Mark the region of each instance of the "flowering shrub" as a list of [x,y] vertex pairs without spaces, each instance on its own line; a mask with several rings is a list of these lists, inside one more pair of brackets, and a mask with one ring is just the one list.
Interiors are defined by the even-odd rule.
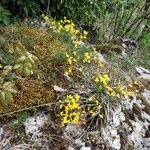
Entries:
[[77,48],[83,45],[84,44],[83,41],[85,41],[87,38],[87,34],[89,34],[85,31],[82,32],[78,29],[77,29],[75,25],[72,21],[73,20],[67,20],[65,16],[64,19],[59,21],[53,20],[53,19],[46,16],[44,18],[46,23],[47,23],[49,27],[53,32],[60,33],[67,33],[67,34],[70,38],[71,41],[75,48]]
[[69,78],[72,83],[72,88],[78,88],[80,91],[85,90],[89,90],[88,95],[83,93],[84,96],[78,96],[81,94],[75,95],[69,95],[64,99],[60,101],[60,105],[59,109],[60,111],[59,115],[61,119],[62,126],[69,124],[79,124],[80,122],[84,123],[94,119],[91,118],[95,118],[104,119],[104,114],[103,109],[107,104],[109,102],[116,102],[122,99],[129,99],[136,95],[137,90],[138,92],[138,87],[135,87],[139,84],[134,81],[128,84],[122,83],[120,81],[116,81],[115,77],[105,65],[104,62],[99,61],[98,54],[95,47],[92,46],[86,43],[87,34],[89,34],[85,31],[78,30],[72,21],[68,20],[64,17],[64,20],[56,21],[47,17],[43,17],[51,30],[57,34],[61,34],[65,33],[70,37],[71,43],[70,49],[63,53],[65,53],[66,58],[65,62],[66,64],[64,68],[64,75]]
[[111,96],[119,99],[121,98],[130,99],[128,98],[133,97],[134,93],[130,91],[128,91],[128,89],[124,86],[120,84],[119,86],[119,84],[115,85],[112,86],[114,87],[110,87],[109,84],[111,81],[111,80],[107,74],[102,74],[104,75],[100,75],[96,77],[95,81],[97,86],[96,87],[101,89],[105,91],[103,92],[107,92],[105,93]]
[[[7,49],[13,58],[17,49],[21,54],[14,58],[13,62],[12,73],[16,74],[17,70],[23,73],[23,79],[18,76],[15,81],[15,85],[17,92],[14,96],[14,104],[12,104],[11,110],[20,109],[25,107],[29,107],[34,105],[41,104],[54,100],[56,95],[52,89],[53,84],[64,87],[68,90],[64,90],[66,97],[60,95],[59,100],[54,102],[59,102],[59,115],[62,126],[69,124],[84,124],[88,125],[90,120],[101,120],[105,118],[105,108],[108,103],[119,101],[121,99],[128,99],[134,96],[139,90],[138,83],[133,81],[127,85],[124,80],[116,79],[116,75],[114,75],[105,61],[101,61],[100,53],[97,52],[95,47],[86,42],[88,32],[77,29],[73,22],[65,18],[59,21],[52,20],[51,18],[45,17],[45,20],[51,32],[46,32],[37,28],[23,27],[12,27],[9,31],[11,38],[5,38],[8,44]],[[60,38],[65,38],[59,35],[66,35],[69,40],[65,43],[61,42]],[[19,46],[16,46],[19,40],[25,47]],[[3,107],[0,112],[6,112]],[[38,70],[37,74],[33,74],[35,70]],[[16,39],[14,41],[10,41],[10,39]],[[38,63],[36,67],[37,57],[38,59]],[[1,66],[2,70],[3,66]]]
[[102,101],[101,103],[98,99],[97,100],[95,95],[94,95],[90,97],[87,99],[87,113],[92,117],[96,116],[97,114],[100,118],[104,118],[103,117],[101,110],[103,106],[102,105]]

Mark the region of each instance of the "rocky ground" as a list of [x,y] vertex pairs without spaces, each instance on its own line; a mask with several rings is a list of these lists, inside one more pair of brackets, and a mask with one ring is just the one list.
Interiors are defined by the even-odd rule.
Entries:
[[[144,87],[143,91],[139,95],[138,97],[134,97],[129,100],[123,100],[113,106],[108,104],[106,112],[106,120],[104,124],[100,128],[96,128],[92,130],[85,128],[80,125],[68,125],[62,128],[60,125],[56,124],[47,111],[39,110],[33,115],[19,121],[17,118],[4,116],[0,118],[0,150],[149,150],[150,148],[150,71],[145,69],[141,67],[137,67],[136,70],[138,79],[143,83]],[[65,90],[60,87],[54,86],[54,91],[64,92]],[[99,61],[106,62],[100,53],[99,55]],[[42,29],[45,29],[45,24],[43,23],[40,25]],[[19,126],[14,131],[14,126],[19,124]],[[32,24],[34,25],[34,21]]]
[[[100,129],[96,129],[92,131],[82,128],[79,124],[78,126],[72,125],[67,125],[64,129],[58,125],[54,124],[51,120],[50,115],[43,111],[38,112],[37,114],[32,117],[28,117],[23,123],[21,129],[16,132],[12,131],[11,125],[18,123],[17,120],[10,119],[9,123],[1,122],[0,127],[0,150],[26,150],[30,149],[37,150],[57,150],[61,149],[72,150],[125,150],[150,150],[150,91],[149,86],[145,86],[145,88],[139,96],[129,100],[122,101],[116,105],[108,107],[106,115],[107,119],[106,123]],[[143,81],[144,84],[150,82],[150,72],[142,67],[138,67],[136,68],[139,80]]]

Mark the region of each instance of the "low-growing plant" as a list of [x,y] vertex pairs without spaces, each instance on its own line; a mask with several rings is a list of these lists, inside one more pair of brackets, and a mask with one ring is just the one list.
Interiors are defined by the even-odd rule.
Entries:
[[72,20],[68,20],[65,16],[63,20],[57,21],[53,19],[46,16],[45,15],[44,19],[48,26],[50,30],[51,30],[56,33],[60,34],[62,37],[63,40],[64,38],[64,36],[69,38],[67,41],[66,39],[67,43],[69,43],[68,41],[70,40],[74,47],[76,48],[81,47],[84,43],[84,42],[87,38],[87,34],[88,34],[87,32],[83,30],[84,31],[79,30],[75,25]]
[[9,82],[8,80],[8,82],[4,81],[2,77],[0,79],[0,104],[4,106],[7,106],[13,99],[13,94],[15,94],[17,92],[14,87],[14,83],[13,82]]
[[14,64],[13,68],[15,71],[24,76],[29,76],[33,74],[37,68],[36,62],[38,59],[37,57],[30,53],[24,48],[22,44],[19,43],[16,47],[15,52],[17,57],[15,62],[15,66]]
[[74,96],[70,95],[68,95],[64,101],[60,101],[60,107],[59,105],[60,110],[60,114],[59,114],[61,118],[61,122],[62,126],[69,124],[78,124],[79,122],[80,120],[81,122],[82,109],[80,105],[81,101],[80,103],[80,96],[78,95]]
[[27,112],[24,112],[20,113],[17,117],[16,121],[12,124],[12,128],[14,132],[19,131],[21,131],[22,128],[24,123],[29,116],[29,113]]
[[[59,115],[61,119],[61,122],[63,126],[67,124],[78,124],[88,122],[96,119],[101,120],[105,118],[103,110],[104,110],[106,105],[110,103],[111,104],[115,103],[122,99],[127,100],[131,98],[136,95],[139,89],[135,88],[131,88],[133,84],[130,84],[131,80],[129,81],[120,78],[116,79],[116,77],[111,71],[110,67],[107,66],[106,62],[100,62],[98,55],[100,55],[96,50],[96,48],[92,46],[85,42],[87,33],[86,31],[85,37],[81,30],[76,30],[76,28],[72,22],[72,21],[65,19],[60,21],[56,21],[47,17],[44,18],[46,22],[51,31],[60,34],[65,33],[69,35],[72,42],[70,44],[72,45],[71,48],[67,49],[65,53],[66,59],[65,59],[64,76],[72,83],[71,85],[73,89],[78,89],[78,93],[73,92],[81,97],[76,103],[75,98],[77,96],[70,94],[71,90],[66,98],[59,100],[60,104],[60,111]],[[80,43],[80,36],[83,36],[83,44],[79,45],[75,43]],[[80,114],[81,112],[83,115],[80,119]],[[88,91],[87,93],[82,92],[80,91]],[[81,92],[83,95],[78,94]],[[129,83],[130,86],[128,86],[128,81]],[[74,121],[75,117],[77,119]],[[84,118],[86,120],[81,120]],[[76,31],[78,32],[76,35]]]

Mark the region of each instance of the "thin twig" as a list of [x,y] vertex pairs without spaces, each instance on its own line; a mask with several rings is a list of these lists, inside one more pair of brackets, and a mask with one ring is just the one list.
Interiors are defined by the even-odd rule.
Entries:
[[46,103],[44,104],[43,104],[35,106],[25,108],[21,109],[20,109],[16,111],[11,112],[0,115],[0,117],[9,116],[20,112],[30,110],[36,108],[47,106],[51,106],[49,105],[54,104],[56,103]]

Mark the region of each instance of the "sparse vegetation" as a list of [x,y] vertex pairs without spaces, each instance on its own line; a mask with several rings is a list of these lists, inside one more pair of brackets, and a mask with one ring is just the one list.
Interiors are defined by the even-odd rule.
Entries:
[[[113,0],[104,1],[84,0],[80,5],[79,1],[63,1],[59,2],[38,0],[31,1],[15,0],[11,1],[9,0],[3,1],[0,5],[0,24],[4,24],[0,31],[0,117],[20,114],[17,116],[17,121],[12,127],[15,132],[23,129],[23,124],[29,115],[27,110],[37,109],[37,111],[42,109],[49,114],[47,122],[54,122],[51,132],[55,132],[56,129],[62,129],[72,125],[78,128],[82,127],[88,131],[100,130],[109,119],[108,118],[110,109],[127,101],[128,103],[137,98],[141,98],[145,86],[143,80],[138,80],[135,68],[140,66],[146,69],[150,70],[150,53],[149,30],[150,4],[147,0],[141,1],[119,1]],[[64,141],[63,131],[58,131],[51,140],[55,143],[56,142]],[[55,136],[61,138],[58,141],[54,138]],[[41,16],[41,11],[47,14]],[[140,108],[135,108],[138,114]],[[31,17],[38,18],[38,20],[33,20]],[[46,124],[46,129],[49,129],[49,125]],[[132,117],[131,113],[128,117]]]

